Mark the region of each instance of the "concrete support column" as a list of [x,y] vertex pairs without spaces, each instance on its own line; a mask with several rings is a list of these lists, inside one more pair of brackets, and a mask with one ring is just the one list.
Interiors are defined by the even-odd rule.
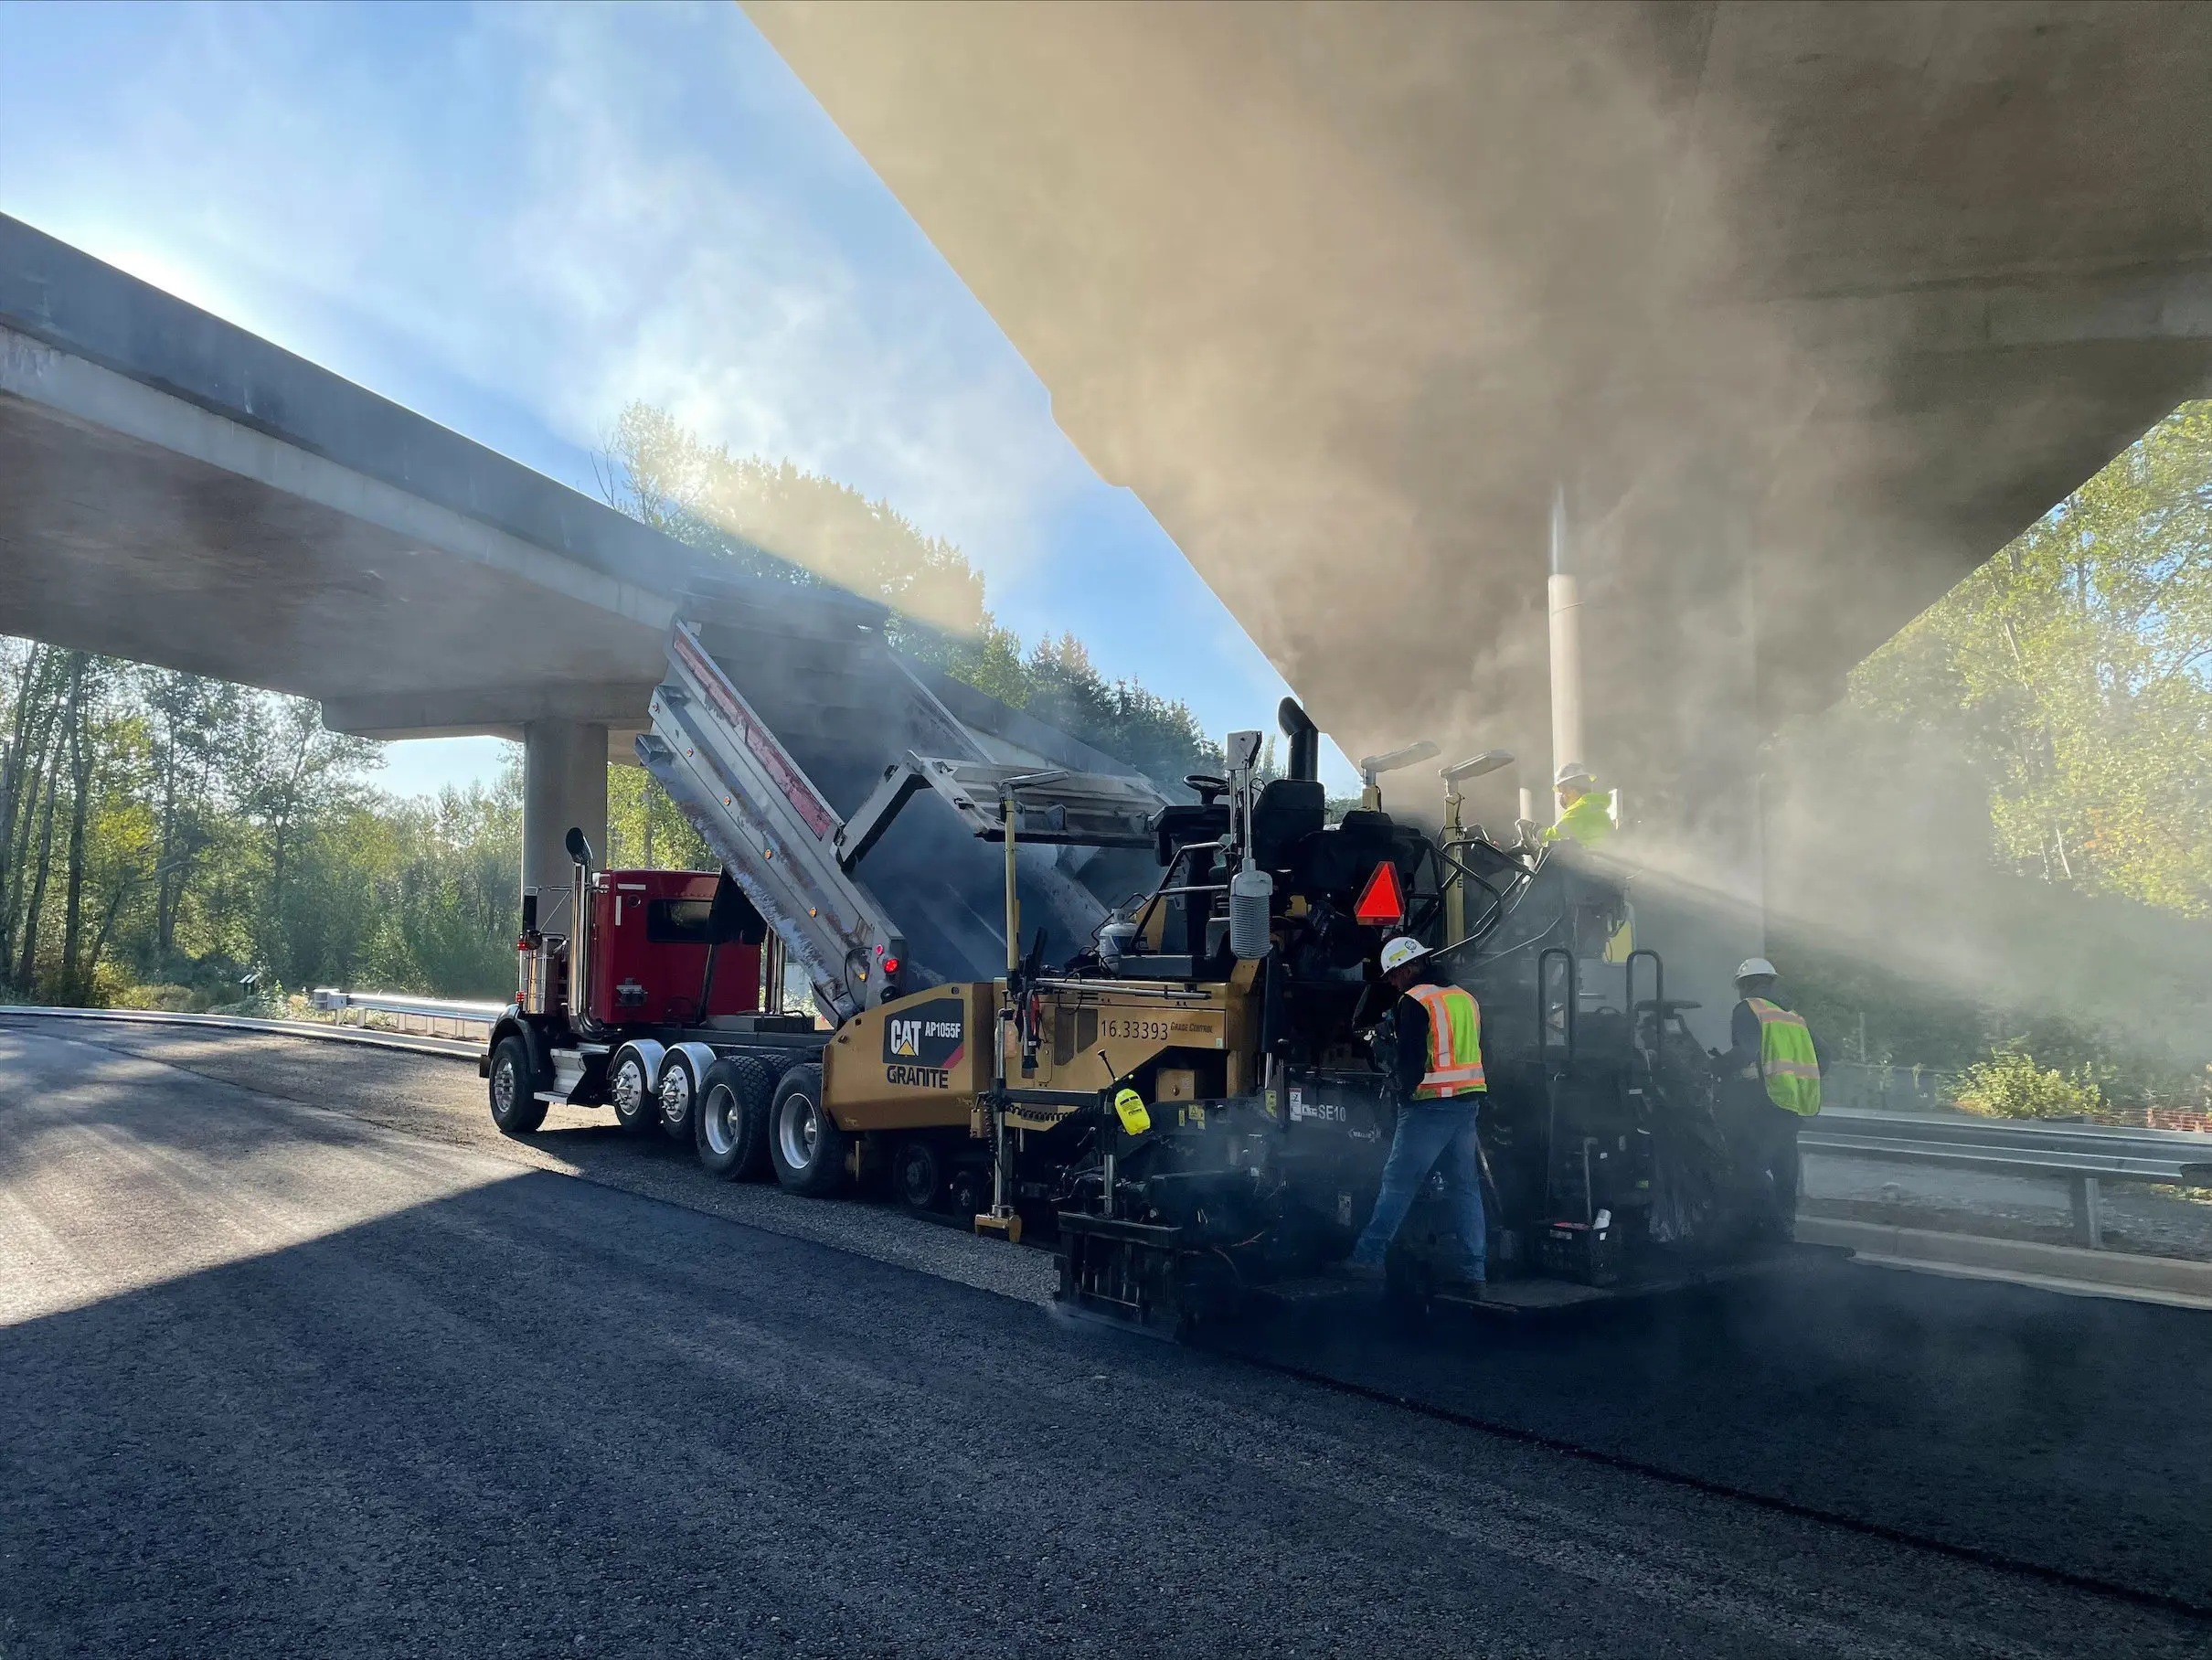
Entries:
[[571,865],[564,846],[570,826],[581,827],[598,859],[606,855],[608,730],[605,725],[565,720],[537,720],[525,725],[521,889],[536,889],[540,894],[539,923],[552,931],[569,932],[567,899],[571,881]]

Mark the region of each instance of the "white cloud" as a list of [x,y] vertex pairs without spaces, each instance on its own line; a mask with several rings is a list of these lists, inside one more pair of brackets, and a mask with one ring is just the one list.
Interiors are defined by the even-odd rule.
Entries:
[[[662,405],[714,440],[800,463],[887,495],[925,527],[950,534],[1002,570],[1034,539],[1027,531],[1041,503],[1084,480],[1079,462],[1051,423],[1042,392],[1008,346],[946,313],[965,300],[917,234],[902,258],[859,271],[835,239],[837,219],[888,205],[856,161],[848,165],[843,201],[802,197],[767,187],[745,157],[723,153],[684,118],[684,88],[616,14],[581,8],[506,15],[526,86],[521,148],[526,193],[486,257],[517,273],[553,348],[537,361],[570,369],[542,388],[543,408],[572,441],[589,443],[613,411],[633,397]],[[720,48],[696,75],[718,87],[781,69],[757,43],[718,16],[697,37]],[[819,118],[773,124],[778,143],[803,137],[841,150],[843,141]]]
[[[664,404],[714,441],[802,463],[888,496],[920,524],[962,543],[992,576],[1012,575],[1032,555],[1037,514],[1089,474],[1051,421],[1045,394],[822,117],[733,7],[680,11],[565,6],[484,9],[443,30],[379,25],[374,52],[359,51],[363,13],[239,8],[154,14],[163,44],[110,99],[100,131],[56,135],[48,154],[0,170],[9,198],[44,197],[48,227],[242,324],[312,351],[283,299],[288,290],[537,417],[564,441],[590,449],[629,399]],[[374,387],[393,385],[370,340],[331,366]],[[840,234],[857,238],[868,268],[858,270]]]

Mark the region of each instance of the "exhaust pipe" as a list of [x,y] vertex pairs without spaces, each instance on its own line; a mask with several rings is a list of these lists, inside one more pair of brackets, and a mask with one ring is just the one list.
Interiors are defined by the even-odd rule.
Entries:
[[1286,697],[1280,703],[1278,712],[1279,729],[1290,741],[1286,774],[1292,780],[1313,782],[1318,779],[1318,758],[1319,730],[1296,700]]
[[590,899],[590,882],[592,851],[580,827],[571,826],[564,842],[572,862],[572,905],[569,970],[569,1022],[581,1032],[591,1027],[589,964],[591,952]]

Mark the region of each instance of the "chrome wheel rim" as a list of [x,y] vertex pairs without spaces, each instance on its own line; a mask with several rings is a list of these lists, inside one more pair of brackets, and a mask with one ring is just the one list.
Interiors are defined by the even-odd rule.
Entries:
[[708,1091],[701,1106],[701,1132],[710,1151],[718,1156],[726,1157],[734,1150],[736,1109],[734,1092],[726,1086],[717,1086]]
[[517,1093],[516,1069],[511,1061],[503,1061],[495,1069],[492,1084],[492,1099],[495,1114],[503,1119],[510,1115],[515,1105]]
[[811,1164],[819,1138],[816,1105],[803,1096],[794,1094],[786,1099],[779,1122],[779,1136],[784,1162],[794,1170],[805,1170]]
[[642,1108],[645,1094],[645,1084],[641,1062],[634,1056],[624,1059],[616,1070],[610,1092],[618,1115],[625,1121],[635,1119]]
[[691,1081],[686,1068],[679,1062],[672,1062],[665,1071],[659,1090],[659,1105],[665,1123],[671,1128],[680,1127],[684,1123],[690,1107]]

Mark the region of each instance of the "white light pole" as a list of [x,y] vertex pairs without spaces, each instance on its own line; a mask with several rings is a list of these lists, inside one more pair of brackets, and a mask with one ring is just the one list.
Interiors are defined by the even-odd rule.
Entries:
[[[1556,486],[1550,519],[1548,598],[1550,687],[1552,728],[1552,762],[1554,770],[1569,762],[1589,765],[1584,747],[1580,639],[1580,600],[1577,580],[1569,569],[1569,532],[1564,486]],[[1555,815],[1558,797],[1553,796]]]

